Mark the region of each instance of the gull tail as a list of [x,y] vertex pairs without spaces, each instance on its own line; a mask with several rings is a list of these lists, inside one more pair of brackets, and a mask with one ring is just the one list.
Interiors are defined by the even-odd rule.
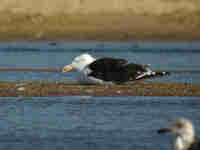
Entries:
[[156,77],[160,77],[165,76],[171,74],[168,72],[156,72],[152,71],[150,72],[145,72],[142,74],[136,77],[136,80],[147,79],[153,78]]

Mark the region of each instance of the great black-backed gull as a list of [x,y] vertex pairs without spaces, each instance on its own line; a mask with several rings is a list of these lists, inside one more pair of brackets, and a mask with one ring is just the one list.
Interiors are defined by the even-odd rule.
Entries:
[[200,141],[198,141],[195,137],[195,131],[193,126],[190,120],[180,119],[175,121],[167,128],[163,128],[159,130],[158,129],[158,133],[172,132],[174,134],[173,145],[173,150],[200,150]]
[[98,59],[93,58],[93,57],[88,54],[82,54],[74,59],[74,60],[70,65],[64,66],[63,71],[63,72],[67,72],[71,70],[73,70],[77,71],[78,75],[77,76],[78,81],[82,84],[93,84],[120,83],[133,82],[133,81],[156,76],[161,76],[169,74],[166,72],[155,72],[153,71],[146,65],[137,64],[132,62],[128,62],[127,60],[123,59],[114,58],[110,57],[106,57]]

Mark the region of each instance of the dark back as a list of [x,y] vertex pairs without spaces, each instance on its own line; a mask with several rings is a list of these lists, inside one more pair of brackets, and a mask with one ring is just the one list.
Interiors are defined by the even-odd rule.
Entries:
[[145,70],[145,68],[141,65],[133,63],[129,63],[129,62],[123,59],[110,58],[108,57],[106,58],[99,59],[92,63],[88,66],[92,71],[89,75],[99,79],[101,79],[105,81],[121,82],[134,81],[137,75],[138,75],[137,71],[144,72]]

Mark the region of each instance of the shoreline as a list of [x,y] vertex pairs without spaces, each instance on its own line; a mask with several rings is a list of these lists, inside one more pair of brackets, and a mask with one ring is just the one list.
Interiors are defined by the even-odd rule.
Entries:
[[73,43],[80,42],[107,42],[122,43],[143,42],[155,42],[172,43],[180,42],[183,43],[187,42],[196,43],[200,43],[200,38],[198,39],[166,39],[139,39],[137,38],[125,40],[112,40],[114,39],[106,40],[98,39],[94,40],[88,39],[78,39],[60,38],[51,38],[53,37],[42,39],[38,39],[32,38],[26,39],[22,37],[18,37],[14,39],[0,39],[0,43],[4,43],[5,42],[9,43],[16,42],[28,42],[32,43],[43,42],[47,42],[50,46],[51,44],[51,43],[55,43],[55,45],[53,44],[54,47],[57,43],[62,42],[60,43],[69,42],[75,42]]
[[200,83],[173,83],[151,82],[147,82],[139,81],[141,82],[136,82],[135,84],[113,85],[80,85],[74,82],[18,82],[0,82],[0,86],[1,88],[0,92],[0,96],[5,97],[9,96],[13,97],[22,96],[28,97],[43,96],[79,96],[83,95],[92,96],[200,96]]
[[198,38],[174,38],[176,39],[161,37],[156,37],[154,36],[150,38],[137,38],[121,39],[104,39],[100,37],[96,37],[98,38],[94,40],[92,39],[82,38],[84,39],[75,38],[71,39],[67,37],[61,37],[53,38],[55,37],[43,38],[39,39],[30,37],[31,38],[26,38],[19,36],[17,37],[15,37],[7,39],[0,38],[0,42],[19,42],[23,41],[28,42],[70,42],[68,41],[75,42],[88,42],[93,41],[110,42],[138,42],[142,41],[147,42],[149,41],[154,42],[195,42],[199,43],[200,41],[200,37]]
[[[108,41],[113,42],[128,42],[143,41],[162,42],[200,42],[200,34],[196,36],[192,36],[185,34],[184,36],[180,35],[177,36],[176,32],[175,34],[174,32],[174,37],[166,35],[157,35],[147,36],[139,34],[136,35],[138,36],[120,37],[124,35],[120,33],[106,33],[103,35],[96,35],[96,33],[89,35],[84,36],[83,34],[82,37],[81,37],[75,33],[70,33],[73,34],[73,37],[69,37],[68,35],[56,36],[56,37],[53,35],[51,34],[47,36],[49,37],[44,37],[38,38],[33,36],[29,36],[19,35],[11,35],[10,37],[6,37],[6,33],[3,33],[3,35],[0,31],[1,36],[0,37],[0,42],[4,42],[23,41],[33,42],[42,41],[48,42],[55,41],[57,42],[62,41],[62,42],[69,41],[75,42],[78,41],[100,41],[104,42]],[[105,36],[109,36],[112,35],[111,37],[107,37]]]

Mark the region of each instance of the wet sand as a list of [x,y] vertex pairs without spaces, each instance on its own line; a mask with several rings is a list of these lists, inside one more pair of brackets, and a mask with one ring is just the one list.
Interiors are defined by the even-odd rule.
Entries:
[[35,96],[76,96],[80,95],[97,96],[200,96],[200,84],[198,83],[167,83],[149,82],[145,82],[141,81],[134,84],[120,85],[80,85],[76,83],[72,83],[56,82],[0,82],[0,96],[26,96],[30,97]]

